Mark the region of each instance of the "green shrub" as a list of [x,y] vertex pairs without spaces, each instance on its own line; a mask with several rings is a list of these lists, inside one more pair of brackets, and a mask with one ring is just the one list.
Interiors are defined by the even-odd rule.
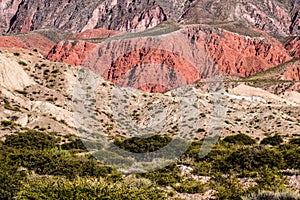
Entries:
[[227,177],[225,176],[220,174],[216,174],[210,183],[212,188],[214,188],[215,191],[216,189],[216,193],[215,195],[216,199],[220,200],[227,199],[234,200],[238,200],[242,199],[239,197],[245,194],[245,190],[243,188],[241,184],[238,179]]
[[300,199],[300,195],[290,192],[275,192],[267,191],[263,191],[258,193],[249,195],[241,198],[244,200],[298,200]]
[[1,121],[1,126],[7,127],[15,125],[14,124],[14,122],[10,121]]
[[140,199],[138,200],[166,199],[166,193],[158,188],[150,182],[146,180],[140,180],[134,179],[121,181],[116,183],[108,182],[102,179],[90,178],[77,178],[71,181],[63,178],[57,177],[34,177],[34,176],[30,178],[28,183],[23,185],[22,190],[18,194],[15,199],[54,199],[67,200],[71,199],[76,200],[88,199],[119,200],[123,200]]
[[173,186],[176,191],[180,193],[187,193],[192,194],[201,193],[205,192],[205,188],[203,183],[200,181],[195,180],[191,179],[186,179],[188,180],[185,180],[181,183],[179,185],[175,184]]
[[168,144],[172,139],[170,137],[164,136],[156,135],[151,137],[145,138],[141,138],[135,137],[123,140],[115,140],[114,144],[123,149],[132,152],[137,153],[141,153],[152,152],[157,150],[160,149]]
[[146,178],[151,180],[151,181],[155,182],[159,185],[164,186],[169,186],[174,184],[180,182],[181,178],[180,173],[180,171],[177,166],[173,165],[171,165],[161,169],[155,171],[142,174],[141,175]]
[[21,148],[28,149],[45,149],[54,148],[56,145],[56,141],[57,141],[55,137],[46,133],[32,130],[23,133],[19,133],[11,135],[7,135],[6,138],[5,143],[3,143],[7,146],[12,147],[19,149],[23,149]]
[[246,170],[254,171],[260,168],[260,167],[267,166],[271,168],[276,167],[280,169],[284,166],[284,160],[283,156],[281,152],[275,149],[266,148],[262,147],[252,147],[248,148],[242,148],[238,149],[230,154],[226,159],[225,157],[225,161],[224,165],[231,167],[229,168],[225,168],[225,171],[232,169],[239,171]]
[[291,144],[300,145],[300,138],[293,138],[288,142]]
[[242,145],[252,145],[256,143],[256,141],[247,135],[241,133],[239,134],[225,137],[223,140],[224,141],[230,143]]
[[16,90],[14,91],[25,96],[29,93],[28,92],[24,90]]
[[282,137],[280,135],[276,134],[275,136],[271,137],[267,137],[262,140],[260,144],[267,145],[271,145],[273,146],[280,145],[283,141]]
[[27,66],[27,63],[23,61],[19,61],[18,64],[23,66]]
[[65,143],[61,145],[61,148],[65,150],[82,150],[86,151],[86,148],[82,141],[79,139],[77,138],[72,141],[68,143]]
[[20,189],[21,185],[21,181],[24,181],[26,177],[26,173],[23,171],[18,170],[18,167],[14,165],[8,164],[6,162],[6,158],[4,157],[5,158],[0,158],[0,184],[0,199],[4,199],[2,200],[9,199],[13,199],[13,198]]

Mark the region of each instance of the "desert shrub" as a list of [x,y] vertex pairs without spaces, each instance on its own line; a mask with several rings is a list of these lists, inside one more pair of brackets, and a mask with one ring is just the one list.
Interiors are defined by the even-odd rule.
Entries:
[[14,91],[25,96],[29,93],[28,92],[24,90],[16,90]]
[[300,199],[300,195],[290,192],[277,192],[265,191],[261,191],[263,192],[254,193],[247,196],[242,197],[243,200],[298,200]]
[[214,188],[215,191],[216,189],[216,193],[215,195],[216,199],[221,200],[225,199],[236,200],[240,200],[242,195],[246,194],[245,193],[245,191],[239,181],[235,178],[226,177],[226,176],[220,174],[216,174],[210,183],[212,188]]
[[27,63],[23,61],[19,61],[18,64],[23,66],[27,66]]
[[14,53],[15,56],[20,56],[20,53],[16,53],[18,52]]
[[200,181],[195,180],[191,179],[186,179],[188,180],[185,180],[178,185],[176,184],[173,185],[173,187],[177,192],[182,193],[187,193],[192,194],[201,193],[205,192],[205,188],[204,184]]
[[275,136],[267,137],[262,140],[260,144],[266,145],[270,145],[275,146],[281,144],[283,141],[282,137],[280,135],[276,134]]
[[291,144],[300,145],[300,138],[293,138],[288,142]]
[[9,126],[13,126],[14,124],[14,122],[12,121],[1,121],[1,126],[8,127]]
[[21,181],[25,180],[26,176],[26,172],[19,170],[19,168],[18,167],[12,164],[7,164],[5,156],[1,156],[5,153],[1,149],[0,162],[0,189],[0,199],[13,199],[13,198],[20,189],[21,185]]
[[8,156],[8,158],[11,162],[13,164],[27,168],[28,170],[32,170],[36,173],[42,175],[47,175],[64,176],[71,179],[80,176],[84,176],[105,177],[110,174],[113,174],[115,179],[119,176],[112,168],[103,165],[97,162],[97,160],[91,158],[71,157],[63,151],[43,150],[36,151],[27,151],[17,152]]
[[275,169],[265,166],[257,169],[258,173],[258,176],[255,181],[256,181],[257,185],[252,188],[254,190],[252,191],[267,190],[276,190],[285,189],[285,184],[284,186],[285,180],[285,179],[283,175]]
[[249,136],[241,133],[239,134],[225,137],[223,140],[224,141],[230,143],[242,145],[252,145],[256,143],[256,141]]
[[155,171],[142,174],[141,175],[141,176],[151,180],[159,185],[164,186],[169,186],[174,184],[180,182],[181,178],[182,178],[180,175],[180,171],[176,165],[174,164],[171,165],[166,167]]
[[86,148],[83,143],[80,139],[77,138],[71,141],[72,142],[65,143],[61,145],[61,148],[65,150],[81,150],[86,151]]
[[225,165],[230,166],[230,168],[225,168],[225,172],[229,170],[229,169],[233,169],[238,171],[247,170],[254,171],[260,168],[260,167],[267,166],[271,168],[273,167],[282,168],[284,165],[284,160],[283,156],[281,152],[275,149],[273,149],[262,147],[252,147],[248,148],[242,148],[238,149],[230,154],[226,159],[225,157]]
[[294,145],[292,146],[285,145],[285,146],[280,147],[283,149],[282,152],[286,164],[286,168],[290,168],[299,169],[300,167],[300,149],[299,147]]
[[166,193],[158,188],[150,182],[141,180],[137,180],[123,181],[114,183],[105,181],[101,179],[91,178],[77,178],[73,180],[68,180],[63,178],[57,177],[30,177],[28,184],[24,184],[22,190],[20,191],[15,199],[56,199],[67,200],[72,199],[76,200],[87,199],[100,199],[107,200],[105,199],[123,200],[138,199],[142,200],[155,199],[166,199]]
[[114,144],[123,149],[132,152],[137,153],[141,153],[152,152],[157,150],[160,149],[168,144],[172,139],[170,137],[164,136],[156,135],[151,137],[145,138],[141,138],[135,137],[123,140],[115,140]]
[[6,137],[5,144],[6,146],[13,147],[19,149],[23,148],[28,149],[47,149],[52,148],[56,146],[56,141],[57,141],[55,137],[46,133],[32,130],[23,133],[19,133],[11,135],[7,135]]

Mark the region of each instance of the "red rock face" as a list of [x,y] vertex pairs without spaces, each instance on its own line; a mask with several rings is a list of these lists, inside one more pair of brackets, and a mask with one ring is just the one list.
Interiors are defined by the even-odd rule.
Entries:
[[300,81],[300,64],[298,61],[298,64],[293,65],[295,66],[288,67],[286,71],[283,75],[283,79],[286,80],[296,81]]
[[207,26],[195,26],[186,26],[178,31],[160,37],[141,37],[110,41],[97,44],[93,44],[86,42],[77,42],[71,41],[59,43],[51,52],[48,57],[48,59],[66,62],[73,65],[82,65],[105,77],[107,79],[122,86],[129,86],[157,92],[191,83],[197,80],[209,78],[218,73],[236,75],[246,77],[257,73],[283,63],[292,58],[285,49],[284,46],[275,40],[264,38],[252,38],[243,36],[219,29],[213,29]]
[[[278,42],[274,40],[266,39],[252,39],[248,37],[245,37],[225,31],[224,31],[219,35],[214,33],[208,36],[204,44],[207,50],[214,61],[218,66],[221,73],[226,74],[236,75],[244,77],[247,77],[275,66],[283,63],[291,59],[291,58],[282,45]],[[203,41],[199,41],[200,43]]]
[[43,56],[47,56],[48,52],[52,49],[55,44],[55,43],[49,40],[41,35],[37,33],[27,33],[29,34],[25,34],[14,36],[0,36],[0,48],[7,49],[7,50],[19,48],[22,49],[27,49],[32,50],[37,49]]
[[285,44],[285,47],[291,56],[295,58],[299,58],[300,56],[300,36],[296,37],[287,41]]
[[24,49],[28,49],[28,48],[24,42],[20,39],[15,37],[9,36],[0,36],[0,48],[9,50],[10,49],[14,49],[12,48],[16,49],[19,48]]
[[85,60],[86,59],[90,52],[94,49],[96,45],[86,42],[66,41],[62,41],[55,45],[48,55],[47,57],[49,60],[62,61],[72,65],[81,65],[84,59]]
[[29,49],[34,50],[32,49],[37,49],[43,56],[47,56],[50,50],[54,47],[55,43],[46,38],[41,35],[37,33],[28,33],[30,34],[19,35],[18,37],[27,45]]

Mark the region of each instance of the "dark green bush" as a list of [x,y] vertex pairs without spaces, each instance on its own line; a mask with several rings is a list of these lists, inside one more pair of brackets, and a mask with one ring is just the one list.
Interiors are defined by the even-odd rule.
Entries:
[[136,199],[143,200],[162,199],[166,199],[166,194],[163,190],[159,189],[154,185],[150,183],[146,180],[125,180],[121,182],[114,183],[106,181],[93,178],[77,178],[71,181],[58,177],[32,177],[29,182],[29,184],[26,184],[18,194],[16,199],[54,199],[67,200],[71,199],[76,200],[89,199],[94,200],[98,199],[105,200],[129,200]]
[[176,191],[180,193],[187,193],[192,194],[201,193],[205,192],[205,188],[203,183],[200,181],[195,180],[191,179],[188,179],[179,184],[180,185],[174,184],[173,186]]
[[283,140],[281,136],[277,134],[278,135],[276,135],[272,137],[267,137],[262,140],[260,144],[266,145],[270,145],[274,146],[279,145],[283,142]]
[[300,138],[294,138],[290,140],[289,143],[291,144],[300,145]]
[[55,147],[57,141],[55,137],[46,133],[32,130],[25,132],[6,136],[5,145],[7,146],[16,148],[21,149],[21,148],[28,149],[47,149]]
[[67,143],[62,144],[61,147],[62,149],[67,150],[81,150],[86,151],[86,148],[83,143],[80,139],[77,138],[72,141]]
[[266,148],[262,147],[252,147],[248,148],[242,148],[238,149],[232,153],[226,158],[225,159],[225,164],[231,168],[229,169],[228,168],[224,171],[232,169],[233,169],[239,172],[243,170],[247,170],[254,171],[260,168],[260,167],[267,166],[271,168],[275,167],[281,169],[284,165],[284,161],[283,156],[281,152],[275,149]]
[[19,61],[18,64],[23,66],[27,66],[27,63],[23,61]]
[[168,144],[172,139],[170,137],[164,136],[156,135],[151,137],[145,138],[141,138],[135,137],[123,140],[115,140],[114,144],[123,149],[132,152],[137,153],[141,153],[152,152],[157,150],[160,149]]
[[172,185],[181,181],[180,171],[176,165],[174,164],[161,169],[155,171],[142,174],[141,175],[141,176],[151,180],[151,181],[155,182],[159,185],[164,186],[168,186]]
[[249,136],[241,133],[239,134],[225,137],[223,140],[224,141],[230,143],[241,145],[252,145],[256,143],[256,141]]

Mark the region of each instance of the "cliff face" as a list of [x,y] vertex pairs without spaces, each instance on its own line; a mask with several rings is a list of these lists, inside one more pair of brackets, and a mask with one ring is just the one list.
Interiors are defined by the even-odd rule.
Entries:
[[6,49],[9,50],[25,49],[32,50],[30,51],[36,50],[44,56],[46,57],[51,49],[52,49],[56,43],[37,33],[29,33],[27,34],[22,34],[14,36],[0,36],[0,48]]
[[[282,44],[273,39],[263,38],[252,38],[240,35],[220,29],[214,28],[207,26],[191,25],[193,26],[186,26],[179,30],[160,36],[153,36],[135,37],[135,35],[125,39],[111,38],[98,44],[94,44],[87,42],[77,42],[68,41],[62,42],[54,47],[48,57],[48,59],[66,62],[73,65],[82,65],[102,75],[109,80],[120,85],[146,88],[145,84],[151,85],[150,90],[158,91],[163,88],[173,88],[185,84],[191,83],[197,80],[209,78],[218,73],[225,74],[229,74],[247,77],[285,62],[292,58]],[[152,87],[154,83],[159,83],[161,86]]]
[[[183,16],[181,20],[193,23],[208,23],[217,25],[227,23],[241,22],[248,27],[257,28],[263,31],[276,35],[283,36],[299,34],[299,2],[293,0],[289,1],[271,0],[249,0],[245,1],[231,0],[221,0],[219,1],[207,0],[197,1],[187,11]],[[239,28],[237,24],[237,29]]]
[[2,13],[1,19],[5,19],[2,23],[2,32],[21,32],[40,29],[53,28],[75,32],[79,32],[95,28],[103,28],[126,31],[131,29],[138,31],[153,27],[167,19],[161,7],[154,2],[156,1],[150,1],[146,3],[141,1],[113,0],[115,1],[81,1],[77,0],[73,1],[63,0],[24,0],[22,1],[5,1],[1,3],[8,10]]
[[290,55],[295,58],[299,58],[300,56],[300,36],[293,38],[288,40],[285,44],[285,48],[289,51]]
[[55,45],[54,47],[50,52],[47,57],[48,59],[58,61],[62,61],[69,64],[74,65],[81,65],[83,60],[85,60],[90,53],[95,47],[96,45],[87,42],[67,41],[62,41]]
[[[276,0],[222,0],[218,1],[210,0],[205,0],[199,1],[193,0],[173,0],[169,1],[157,0],[138,1],[132,0],[109,0],[93,1],[89,0],[83,1],[76,0],[72,1],[66,0],[3,0],[0,17],[0,22],[1,32],[16,32],[50,28],[58,28],[66,31],[81,32],[89,29],[100,28],[123,31],[141,31],[155,26],[168,19],[175,22],[188,23],[208,23],[219,26],[228,23],[238,22],[244,24],[246,28],[256,28],[269,33],[280,36],[295,35],[299,34],[299,0],[293,0],[286,1]],[[241,28],[236,23],[237,28]]]
[[292,66],[288,67],[284,74],[283,75],[282,79],[287,80],[296,81],[300,81],[300,62],[298,62],[298,63]]

